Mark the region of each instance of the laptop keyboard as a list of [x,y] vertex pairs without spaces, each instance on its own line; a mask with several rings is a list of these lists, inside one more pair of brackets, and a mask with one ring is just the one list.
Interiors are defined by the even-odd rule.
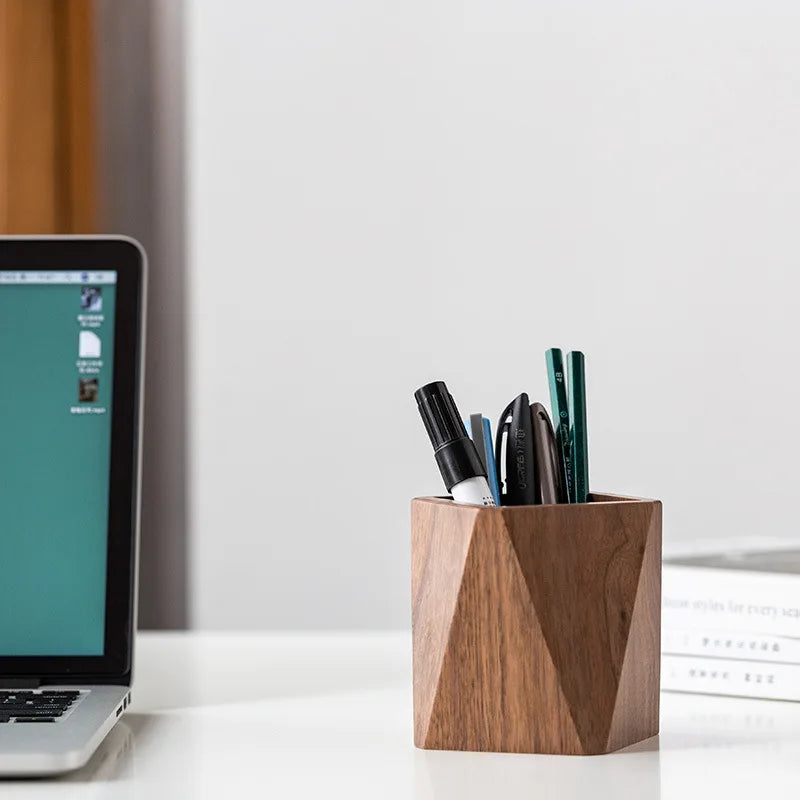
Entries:
[[0,690],[0,723],[53,723],[67,711],[79,698],[80,694],[79,690]]

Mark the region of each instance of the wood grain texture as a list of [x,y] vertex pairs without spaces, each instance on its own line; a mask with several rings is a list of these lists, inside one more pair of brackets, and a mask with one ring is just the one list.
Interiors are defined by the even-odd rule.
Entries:
[[92,232],[95,224],[95,166],[97,155],[95,128],[92,0],[0,0],[0,233],[53,233]]
[[0,122],[3,162],[0,166],[0,206],[4,212],[0,224],[0,233],[54,232],[59,230],[56,158],[56,91],[55,24],[53,3],[27,0],[0,0],[0,58],[5,62],[1,72],[3,82],[0,88]]
[[[8,0],[0,0],[0,109],[7,109],[9,105],[9,77],[7,49],[8,45],[10,20],[9,15]],[[7,230],[8,214],[8,176],[3,174],[7,170],[9,143],[9,136],[7,114],[0,111],[0,234]]]
[[589,504],[491,508],[461,506],[436,498],[415,499],[412,504],[412,592],[413,600],[415,743],[423,748],[515,752],[598,754],[622,747],[658,733],[661,507],[659,502],[595,495]]
[[[419,711],[415,718],[415,742],[424,741],[431,714],[459,591],[472,528],[478,507],[464,508],[464,515],[459,517],[461,524],[457,524],[447,508],[438,504],[414,504],[412,511],[412,549],[414,561],[412,572],[412,599],[413,615],[418,621],[413,646],[415,673],[419,678],[415,685],[415,706]],[[443,535],[434,537],[425,535],[428,530],[441,530]]]
[[652,735],[651,731],[657,731],[659,726],[660,672],[660,659],[652,659],[652,652],[660,654],[661,576],[661,541],[662,507],[658,502],[651,517],[633,616],[637,624],[631,628],[617,692],[617,702],[610,730],[608,746],[609,750],[618,749],[633,741],[638,741]]
[[93,0],[69,0],[69,2],[56,2],[56,19],[58,35],[56,41],[60,80],[57,100],[57,116],[60,128],[59,143],[59,185],[62,228],[74,233],[91,233],[96,227],[96,168],[97,156],[95,100],[95,74],[93,12]]

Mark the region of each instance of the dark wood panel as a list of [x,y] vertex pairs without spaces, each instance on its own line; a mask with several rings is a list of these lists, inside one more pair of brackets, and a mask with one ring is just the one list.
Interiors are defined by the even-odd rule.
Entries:
[[90,232],[94,230],[96,149],[94,131],[92,12],[91,0],[0,0],[0,233],[51,233]]

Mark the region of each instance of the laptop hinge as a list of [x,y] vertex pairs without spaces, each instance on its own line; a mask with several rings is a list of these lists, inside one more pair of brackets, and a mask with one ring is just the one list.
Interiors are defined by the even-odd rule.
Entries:
[[6,677],[0,676],[0,690],[5,689],[27,689],[38,688],[41,684],[41,680],[36,678]]

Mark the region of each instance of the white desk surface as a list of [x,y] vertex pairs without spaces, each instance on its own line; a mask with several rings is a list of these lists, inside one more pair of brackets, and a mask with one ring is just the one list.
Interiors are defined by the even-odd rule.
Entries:
[[0,782],[1,799],[16,798],[247,798],[311,798],[459,800],[609,798],[651,798],[685,800],[691,797],[760,799],[795,796],[800,788],[800,704],[706,697],[663,693],[661,736],[614,755],[587,757],[538,756],[420,751],[412,745],[410,635],[399,633],[363,634],[168,634],[140,634],[132,705],[86,768],[59,779]]

